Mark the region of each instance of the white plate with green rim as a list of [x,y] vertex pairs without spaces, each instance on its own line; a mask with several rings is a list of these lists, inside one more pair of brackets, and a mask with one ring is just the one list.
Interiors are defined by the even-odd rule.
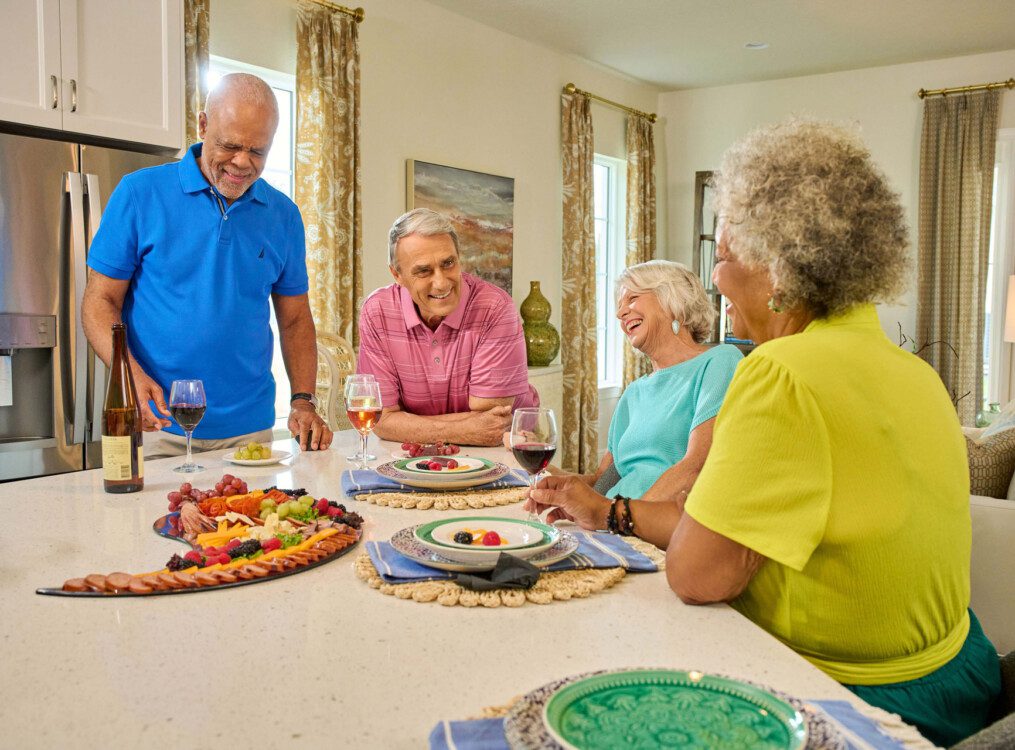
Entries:
[[[560,537],[560,530],[542,523],[499,517],[465,517],[436,521],[421,525],[415,529],[414,536],[421,545],[455,561],[469,563],[480,563],[496,558],[502,550],[524,559],[534,556],[552,547]],[[476,541],[472,544],[454,542],[454,536],[460,532],[470,532]],[[488,546],[481,541],[487,532],[495,532],[502,543]]]
[[[398,460],[393,463],[393,469],[414,476],[421,475],[425,477],[443,476],[444,477],[469,475],[477,472],[488,471],[496,468],[496,463],[487,459],[476,457],[455,455],[451,456],[423,456]],[[421,464],[427,464],[434,461],[441,464],[445,467],[437,471],[421,468]],[[447,464],[452,461],[457,464],[455,468],[447,468]]]
[[494,463],[492,468],[468,473],[464,475],[452,474],[446,471],[426,473],[420,472],[414,474],[396,469],[395,465],[399,461],[392,461],[378,466],[375,470],[378,474],[404,485],[432,491],[469,489],[497,481],[505,477],[511,470],[503,463]]
[[[409,527],[396,532],[390,539],[391,545],[397,552],[422,565],[433,568],[453,572],[477,573],[489,571],[495,567],[498,555],[476,563],[465,563],[457,561],[436,552],[420,543],[414,533],[417,527]],[[573,534],[562,530],[556,543],[548,549],[528,558],[527,561],[540,568],[549,566],[571,555],[578,549],[579,541]]]

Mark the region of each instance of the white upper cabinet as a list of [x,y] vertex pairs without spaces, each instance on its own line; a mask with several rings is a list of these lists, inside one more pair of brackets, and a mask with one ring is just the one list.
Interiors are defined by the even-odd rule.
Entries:
[[61,80],[59,20],[60,0],[0,0],[3,10],[0,20],[0,49],[4,58],[0,67],[0,120],[10,121],[36,126],[58,129],[63,127],[63,114],[59,100]]
[[0,0],[4,7],[4,23],[0,25],[0,39],[8,59],[0,69],[0,119],[62,129],[69,132],[178,149],[183,144],[183,0]]

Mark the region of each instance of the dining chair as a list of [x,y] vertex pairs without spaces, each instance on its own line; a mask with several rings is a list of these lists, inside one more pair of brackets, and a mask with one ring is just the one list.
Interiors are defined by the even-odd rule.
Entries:
[[317,331],[317,339],[318,361],[316,391],[319,403],[318,412],[332,430],[350,429],[352,426],[345,414],[343,389],[345,377],[355,371],[355,355],[351,344],[344,338],[326,331]]

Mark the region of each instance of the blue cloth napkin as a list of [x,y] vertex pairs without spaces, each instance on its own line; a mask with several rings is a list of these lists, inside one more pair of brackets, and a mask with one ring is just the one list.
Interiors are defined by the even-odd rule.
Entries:
[[[553,571],[593,568],[606,568],[623,567],[633,572],[652,572],[658,569],[652,560],[626,543],[623,538],[612,534],[568,530],[579,538],[579,548],[571,555],[543,569]],[[424,566],[401,554],[386,542],[366,542],[366,549],[375,567],[385,582],[394,584],[420,581],[452,579],[457,574]]]
[[[510,750],[504,735],[504,719],[496,718],[465,721],[442,721],[435,726],[428,737],[430,750]],[[842,732],[850,748],[856,750],[860,747],[849,737],[848,732],[876,750],[903,750],[904,745],[883,732],[875,721],[863,715],[848,702],[836,700],[806,701],[819,707],[839,725],[838,729],[846,728],[847,732]]]
[[[383,476],[371,469],[359,470],[349,469],[341,474],[341,488],[344,495],[350,497],[362,494],[388,493],[393,492],[420,493],[456,491],[443,489],[427,489],[405,485],[394,480]],[[484,491],[516,487],[529,487],[528,475],[524,471],[518,470],[511,470],[508,474],[498,480],[485,484],[467,488],[470,491]]]

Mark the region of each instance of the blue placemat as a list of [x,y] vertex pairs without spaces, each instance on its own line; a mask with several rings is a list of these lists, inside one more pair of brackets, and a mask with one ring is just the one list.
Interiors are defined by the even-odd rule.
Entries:
[[[510,750],[504,735],[504,718],[461,721],[442,721],[435,726],[428,737],[430,750]],[[861,746],[848,737],[849,733],[876,750],[903,750],[904,745],[885,733],[874,720],[863,715],[848,702],[836,700],[812,700],[807,703],[821,708],[843,731],[851,750],[860,750]]]
[[[543,570],[554,571],[593,568],[608,568],[623,567],[633,572],[653,572],[659,569],[652,560],[626,543],[623,538],[612,534],[568,530],[579,539],[579,548],[571,555],[549,566]],[[390,542],[366,542],[366,549],[375,567],[385,582],[394,584],[433,580],[453,579],[457,574],[426,567],[397,552]]]
[[405,485],[379,474],[371,469],[348,469],[341,474],[341,488],[344,495],[350,497],[362,494],[368,494],[398,492],[409,493],[424,493],[458,491],[482,491],[518,487],[529,487],[528,475],[523,470],[512,470],[499,480],[461,490],[427,489]]

